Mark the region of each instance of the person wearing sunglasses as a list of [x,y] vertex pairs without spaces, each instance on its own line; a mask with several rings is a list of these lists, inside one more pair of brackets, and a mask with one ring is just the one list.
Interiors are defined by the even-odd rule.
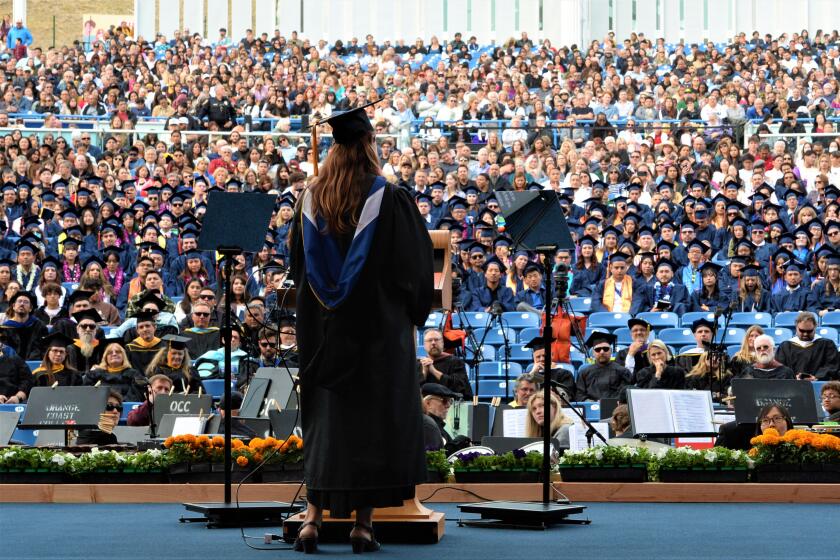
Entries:
[[[260,355],[256,360],[250,357],[246,357],[240,360],[237,378],[237,390],[245,392],[245,389],[256,372],[261,367],[282,367],[283,365],[281,358],[278,354],[278,332],[276,328],[270,327],[265,327],[260,330],[257,343]],[[288,329],[288,327],[283,327],[283,329]]]
[[199,299],[193,306],[191,314],[192,316],[193,326],[182,331],[182,335],[189,340],[186,345],[191,355],[196,356],[200,356],[211,350],[219,349],[220,343],[220,329],[210,325],[212,312],[210,305],[203,300]]
[[102,360],[103,356],[104,345],[101,340],[102,331],[98,330],[98,325],[102,320],[98,312],[93,307],[73,314],[73,318],[76,322],[76,337],[67,348],[68,360],[82,373],[89,371]]
[[837,371],[840,355],[834,342],[816,334],[817,328],[817,320],[815,315],[808,311],[800,311],[797,316],[795,322],[796,336],[781,343],[776,354],[778,361],[791,369],[796,375],[797,379],[826,381],[833,378]]
[[612,360],[613,347],[617,340],[615,335],[606,332],[594,331],[586,341],[586,346],[591,352],[594,363],[583,367],[579,372],[576,382],[576,400],[597,401],[604,398],[618,398],[622,389],[631,382],[631,374],[629,370]]
[[113,427],[118,424],[123,410],[123,397],[119,391],[112,390],[109,394],[105,408],[100,419],[99,427],[96,429],[85,429],[80,431],[76,441],[76,445],[93,445],[97,446],[106,445],[110,445],[119,443],[116,436],[112,433]]

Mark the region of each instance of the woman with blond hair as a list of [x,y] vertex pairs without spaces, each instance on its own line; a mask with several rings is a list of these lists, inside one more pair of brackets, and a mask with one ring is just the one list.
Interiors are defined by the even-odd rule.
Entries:
[[686,371],[681,366],[668,364],[672,357],[666,344],[660,340],[654,340],[649,344],[647,352],[650,365],[638,371],[636,375],[635,384],[637,388],[662,389],[684,389]]
[[[544,395],[542,390],[531,395],[527,404],[528,414],[526,417],[525,427],[526,437],[533,438],[542,438],[545,414]],[[552,438],[557,439],[560,446],[568,446],[569,442],[569,428],[574,422],[563,414],[560,398],[556,394],[551,393],[551,413],[550,430]]]
[[708,352],[704,352],[700,357],[697,363],[685,377],[685,388],[688,389],[711,391],[715,401],[719,401],[724,397],[728,395],[731,381],[733,377],[731,370],[723,368],[720,363],[720,357],[716,355],[714,356]]
[[136,381],[143,378],[143,374],[133,367],[123,346],[117,342],[112,342],[106,346],[100,363],[96,365],[88,372],[84,374],[84,384],[91,386],[98,384],[110,386],[111,390],[120,394],[123,401],[138,402],[145,400],[144,390]]

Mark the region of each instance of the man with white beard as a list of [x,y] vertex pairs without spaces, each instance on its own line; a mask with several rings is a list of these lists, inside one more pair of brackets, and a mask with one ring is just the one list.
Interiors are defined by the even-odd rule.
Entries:
[[97,337],[97,325],[102,319],[96,310],[91,308],[72,314],[76,322],[76,332],[77,336],[74,340],[73,344],[67,347],[69,362],[81,373],[87,372],[101,361],[104,345]]
[[764,335],[757,336],[753,342],[756,358],[756,362],[747,368],[743,377],[749,378],[764,379],[795,379],[795,374],[791,369],[775,359],[775,345],[773,340],[770,336]]

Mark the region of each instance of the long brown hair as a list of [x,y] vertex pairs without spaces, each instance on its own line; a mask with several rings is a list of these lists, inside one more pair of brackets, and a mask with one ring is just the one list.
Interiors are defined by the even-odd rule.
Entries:
[[326,220],[326,228],[329,233],[344,234],[354,230],[357,224],[356,213],[369,186],[364,180],[367,175],[381,175],[380,163],[375,148],[373,133],[367,133],[355,144],[335,144],[331,149],[317,177],[310,188],[312,200],[312,211]]

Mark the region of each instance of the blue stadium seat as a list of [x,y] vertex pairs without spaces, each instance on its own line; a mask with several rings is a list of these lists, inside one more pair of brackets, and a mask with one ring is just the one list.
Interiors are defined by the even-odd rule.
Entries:
[[63,281],[62,286],[68,293],[70,293],[74,291],[78,288],[78,282],[64,282]]
[[[127,417],[130,412],[143,404],[142,402],[124,402],[120,420],[123,424],[127,419]],[[205,389],[206,387],[206,381],[205,383]]]
[[[690,328],[695,320],[699,319],[704,317],[710,321],[714,321],[714,313],[702,312],[688,312],[683,314],[681,318],[681,322],[680,326]],[[719,320],[719,325],[723,327],[723,316]]]
[[649,323],[654,329],[669,328],[675,328],[680,326],[680,319],[677,314],[669,312],[644,312],[638,314],[637,318],[641,319]]
[[821,391],[823,386],[825,385],[826,381],[812,381],[812,386],[814,393],[817,406],[818,418],[823,418],[827,415],[825,411],[821,405]]
[[795,328],[795,320],[799,312],[793,311],[788,312],[780,312],[774,315],[774,326],[779,327],[791,328],[791,329]]
[[421,344],[417,346],[416,351],[416,358],[420,359],[428,356],[427,352],[425,348],[425,347]]
[[630,328],[626,327],[622,327],[615,330],[613,334],[617,337],[617,344],[628,345],[632,343]]
[[427,328],[439,328],[441,323],[443,319],[443,314],[439,312],[431,312],[427,318],[424,327]]
[[822,316],[820,323],[823,326],[827,326],[836,327],[840,326],[840,311],[830,311]]
[[[485,327],[488,322],[489,314],[485,312],[463,312],[463,314],[452,314],[452,326],[455,328],[460,328],[463,326],[469,326],[473,328]],[[461,325],[465,321],[468,325]],[[463,315],[464,321],[462,321],[462,315]]]
[[[571,402],[572,406],[579,409],[583,409],[584,415],[588,421],[600,421],[600,404],[597,402],[585,401],[587,402]],[[569,412],[567,415],[575,413]]]
[[727,353],[730,358],[734,357],[740,350],[740,345],[736,344],[735,345],[731,345],[727,346]]
[[41,365],[41,361],[35,360],[27,360],[26,363],[30,370],[31,371],[33,371]]
[[816,334],[821,337],[833,341],[835,344],[838,343],[838,328],[822,326],[817,328]]
[[224,379],[207,379],[202,381],[202,383],[206,392],[211,395],[216,399],[220,399],[224,394]]
[[574,312],[579,313],[585,314],[591,312],[592,298],[590,297],[573,297],[568,300],[571,306],[571,308]]
[[540,327],[540,317],[537,313],[525,312],[506,312],[502,314],[502,325],[508,328],[525,328]]
[[0,412],[19,412],[23,413],[26,409],[26,404],[0,404]]
[[772,337],[777,346],[782,342],[789,339],[793,337],[794,335],[792,330],[788,328],[775,327],[773,328],[765,329],[765,334]]
[[34,446],[37,438],[35,431],[37,430],[24,429],[16,428],[11,438],[12,442],[18,443],[23,445]]
[[[505,381],[496,379],[483,379],[480,383],[478,397],[482,399],[487,399],[499,397],[504,398],[507,396],[513,397],[515,380],[510,380],[510,387],[506,393]],[[475,385],[473,381],[473,390],[475,394]]]
[[732,314],[732,315],[729,325],[733,327],[749,327],[754,325],[758,325],[765,329],[770,328],[773,324],[773,317],[771,313],[751,312],[737,312]]
[[[485,360],[494,361],[496,358],[496,350],[494,346],[486,344],[481,347],[481,358]],[[466,349],[465,355],[467,360],[473,360],[473,350],[468,345]]]
[[682,346],[696,344],[696,341],[690,328],[666,328],[658,333],[658,338],[667,345],[678,346]]
[[[505,378],[505,364],[502,362],[482,362],[478,364],[478,375],[482,378],[488,377]],[[515,362],[509,362],[508,367],[509,376],[512,380],[522,374],[522,366]]]
[[595,312],[590,315],[586,326],[593,329],[597,328],[614,329],[627,326],[627,321],[631,318],[631,314],[625,313],[601,312]]
[[576,378],[577,376],[577,369],[574,365],[566,363],[561,363],[556,365],[560,366],[559,367],[568,371]]
[[583,353],[578,350],[573,348],[574,349],[570,349],[570,361],[574,364],[580,365],[586,362],[587,356]]
[[[522,343],[510,344],[510,354],[509,359],[518,362],[531,362],[533,358],[531,349],[524,348]],[[498,349],[497,356],[498,361],[504,361],[505,347],[503,346]]]
[[[490,344],[497,345],[504,344],[504,338],[502,329],[495,327],[487,333],[486,338],[484,338],[485,329],[476,329],[474,335],[477,341],[481,342],[483,338],[485,344]],[[504,333],[511,344],[517,342],[516,332],[512,329],[504,329]]]
[[744,339],[746,335],[745,329],[736,327],[730,327],[724,332],[722,329],[717,332],[717,340],[725,344],[736,344],[740,345]]
[[519,331],[519,342],[524,343],[528,342],[534,338],[541,336],[541,327],[532,327],[530,328],[525,328]]

